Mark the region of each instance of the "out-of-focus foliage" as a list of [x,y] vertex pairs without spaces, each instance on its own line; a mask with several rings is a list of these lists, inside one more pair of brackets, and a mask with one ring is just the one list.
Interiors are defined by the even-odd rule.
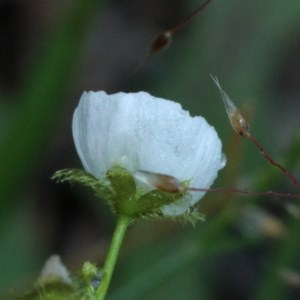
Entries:
[[[186,17],[199,3],[195,1],[170,0],[70,1],[19,1],[7,0],[0,4],[0,155],[0,212],[1,216],[0,243],[0,290],[2,294],[15,294],[33,282],[47,257],[57,251],[71,270],[77,270],[85,260],[103,262],[115,220],[106,206],[94,199],[92,194],[80,188],[56,184],[49,179],[57,169],[80,166],[72,142],[70,125],[73,111],[83,90],[104,90],[108,92],[145,90],[157,96],[178,101],[194,115],[201,114],[215,127],[224,144],[227,164],[214,186],[249,188],[255,190],[273,190],[291,193],[298,192],[279,171],[272,169],[253,145],[234,135],[210,75],[216,75],[226,91],[250,120],[252,134],[258,138],[271,155],[300,178],[300,87],[300,2],[272,0],[261,1],[215,0],[183,30],[174,36],[173,42],[167,50],[156,54],[143,63],[154,37]],[[200,210],[207,215],[205,223],[199,223],[195,228],[164,222],[137,223],[127,234],[108,299],[238,299],[300,299],[299,222],[299,200],[244,197],[225,193],[208,195],[201,201]]]

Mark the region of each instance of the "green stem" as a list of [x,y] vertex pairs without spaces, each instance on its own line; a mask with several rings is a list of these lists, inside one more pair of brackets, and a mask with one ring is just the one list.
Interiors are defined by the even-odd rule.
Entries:
[[109,287],[113,272],[118,256],[120,248],[128,226],[132,218],[124,215],[120,215],[113,236],[112,240],[106,259],[102,272],[103,278],[99,288],[96,292],[97,300],[104,300]]

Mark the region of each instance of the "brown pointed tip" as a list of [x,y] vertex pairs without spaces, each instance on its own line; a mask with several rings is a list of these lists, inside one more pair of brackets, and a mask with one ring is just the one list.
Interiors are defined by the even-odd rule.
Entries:
[[165,31],[157,36],[153,42],[150,48],[150,52],[149,50],[150,55],[160,51],[162,51],[168,48],[168,47],[171,43],[172,39],[172,33],[169,31]]

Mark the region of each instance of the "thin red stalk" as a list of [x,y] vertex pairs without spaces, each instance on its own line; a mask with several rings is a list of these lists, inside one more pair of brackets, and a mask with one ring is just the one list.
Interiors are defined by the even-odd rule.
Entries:
[[248,123],[229,97],[221,87],[217,78],[212,76],[213,80],[219,89],[222,98],[225,105],[226,111],[230,120],[231,125],[236,133],[247,138],[254,143],[256,147],[260,150],[269,163],[276,167],[285,174],[286,178],[287,176],[297,188],[300,188],[300,182],[295,178],[293,174],[278,163],[270,157],[270,156],[256,138],[250,134],[249,129]]
[[182,21],[176,26],[169,30],[167,31],[173,34],[177,32],[186,26],[193,18],[209,4],[212,0],[206,0],[197,8],[185,19]]
[[263,192],[258,192],[246,190],[237,189],[233,188],[214,188],[210,189],[200,188],[187,188],[188,191],[210,192],[215,192],[232,193],[236,193],[249,195],[256,196],[270,196],[283,197],[287,198],[298,199],[300,198],[300,194],[297,194],[283,193],[271,191]]
[[271,164],[276,167],[284,173],[292,182],[297,188],[300,188],[300,182],[295,178],[293,174],[278,163],[272,159],[263,147],[254,136],[253,136],[249,133],[245,135],[243,135],[247,138],[252,141],[261,152],[270,164]]

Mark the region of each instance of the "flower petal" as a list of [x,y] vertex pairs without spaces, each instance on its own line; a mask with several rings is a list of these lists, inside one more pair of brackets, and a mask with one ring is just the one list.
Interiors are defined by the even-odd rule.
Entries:
[[[78,153],[85,169],[97,177],[102,178],[110,167],[117,164],[129,170],[133,174],[139,170],[173,176],[181,181],[190,180],[190,186],[204,188],[210,187],[217,175],[219,169],[224,166],[224,162],[221,149],[221,143],[214,128],[208,124],[203,117],[191,117],[188,112],[183,110],[180,104],[167,100],[156,98],[144,92],[134,93],[120,93],[109,95],[102,91],[84,93],[74,114],[73,121],[73,136]],[[165,206],[162,211],[168,215],[180,214],[186,211],[190,206],[195,204],[205,193],[193,192],[191,197],[185,197],[177,203]]]

